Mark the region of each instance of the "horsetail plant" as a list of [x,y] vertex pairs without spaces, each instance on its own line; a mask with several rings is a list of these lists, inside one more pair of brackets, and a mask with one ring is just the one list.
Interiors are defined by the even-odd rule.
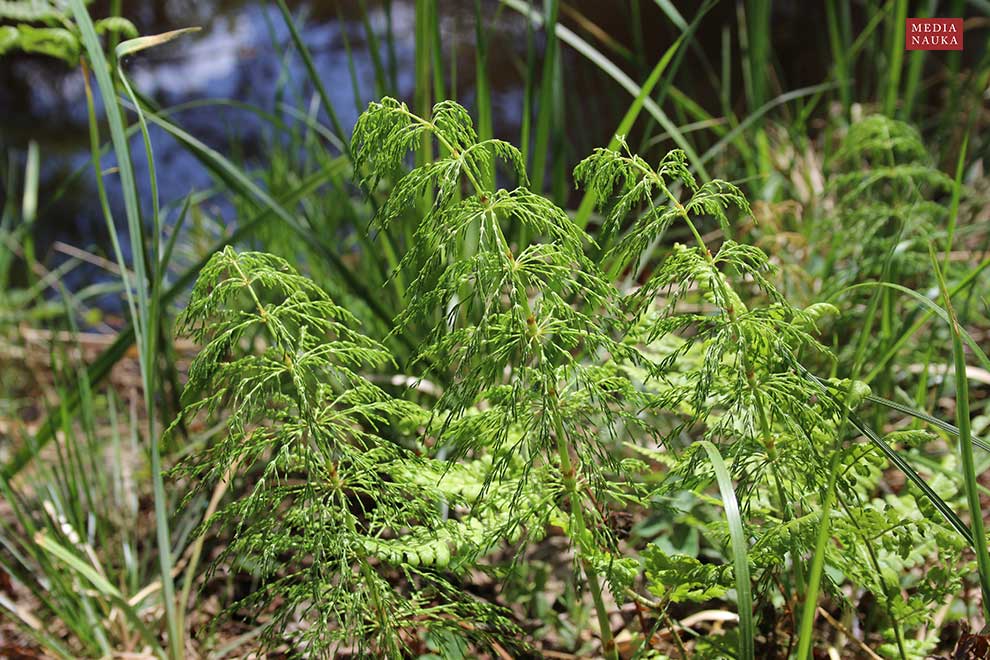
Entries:
[[[617,359],[632,358],[631,349],[614,339],[612,324],[619,321],[618,293],[583,250],[590,239],[552,202],[526,188],[527,178],[521,153],[509,143],[493,139],[479,141],[467,111],[453,102],[436,104],[430,121],[414,114],[403,104],[388,98],[372,104],[358,122],[352,141],[357,171],[367,168],[360,181],[369,189],[401,166],[408,152],[424,139],[436,139],[443,156],[402,176],[376,220],[382,229],[429,192],[434,201],[416,229],[414,241],[400,267],[414,271],[409,305],[396,324],[423,322],[432,325],[431,340],[421,353],[433,364],[448,365],[449,384],[436,407],[445,429],[474,407],[484,404],[493,420],[481,433],[455,436],[456,455],[489,450],[498,476],[514,459],[523,458],[526,476],[538,461],[558,467],[560,477],[541,483],[542,488],[560,489],[569,502],[568,533],[574,543],[591,592],[606,655],[616,656],[596,561],[609,564],[599,549],[611,544],[597,533],[601,520],[593,519],[595,491],[602,493],[606,469],[617,465],[597,436],[599,428],[611,431],[620,417],[635,421],[627,412],[638,394],[617,378],[614,369],[578,358],[585,353]],[[510,191],[486,189],[481,183],[497,157],[522,184]],[[503,224],[516,224],[543,241],[514,248],[507,241]],[[528,517],[545,516],[545,512],[523,509],[514,524],[533,523]],[[468,232],[479,237],[474,252],[466,252]]]
[[[274,636],[285,634],[292,616],[299,615],[313,624],[298,633],[298,642],[314,655],[343,644],[398,658],[402,644],[399,630],[414,623],[431,629],[454,625],[459,619],[485,619],[482,605],[467,601],[428,606],[430,589],[451,593],[441,579],[417,568],[426,553],[421,542],[415,550],[407,543],[392,547],[382,536],[411,528],[434,531],[428,563],[444,566],[450,558],[435,504],[444,495],[434,483],[408,483],[387,478],[428,469],[414,453],[384,435],[393,421],[417,416],[416,405],[390,397],[359,373],[391,360],[384,347],[353,330],[354,318],[280,258],[258,253],[237,254],[229,248],[217,254],[202,271],[182,322],[205,346],[190,368],[187,392],[201,395],[187,407],[187,414],[229,408],[224,438],[181,470],[209,482],[218,481],[234,467],[243,472],[263,462],[259,475],[243,497],[224,507],[209,521],[230,524],[235,538],[222,555],[250,565],[260,576],[273,579],[241,606],[281,600],[282,606],[268,631]],[[409,598],[394,591],[374,560],[378,555],[397,565],[418,589]],[[461,535],[464,544],[477,527],[465,525]],[[263,351],[252,351],[255,341],[264,341]],[[281,572],[286,559],[291,570]]]
[[[506,141],[479,138],[467,110],[449,100],[434,105],[427,118],[386,97],[359,116],[350,145],[357,181],[372,196],[395,180],[375,219],[376,230],[391,237],[410,236],[397,269],[408,281],[406,305],[393,321],[393,334],[414,330],[426,338],[405,367],[436,384],[437,396],[426,404],[416,390],[385,391],[370,376],[396,368],[388,348],[360,333],[355,318],[281,258],[225,249],[204,267],[182,320],[203,347],[189,370],[187,414],[226,415],[224,436],[180,470],[205,485],[240,473],[239,495],[202,527],[225,522],[235,537],[220,559],[258,574],[264,587],[241,605],[277,605],[268,639],[292,639],[309,654],[350,650],[393,657],[408,651],[416,630],[524,647],[508,614],[461,591],[467,570],[490,570],[500,548],[524,562],[526,547],[555,527],[563,531],[596,614],[603,656],[619,657],[612,633],[614,606],[631,600],[665,622],[670,604],[724,597],[734,588],[740,619],[735,635],[738,658],[756,657],[757,623],[751,594],[782,591],[796,605],[809,585],[840,599],[842,591],[819,571],[803,575],[807,556],[876,589],[896,626],[922,625],[913,600],[903,603],[880,564],[906,569],[905,543],[922,540],[932,524],[942,539],[952,533],[925,519],[890,527],[899,509],[871,501],[883,456],[856,438],[846,418],[870,393],[862,382],[817,380],[804,364],[830,359],[815,337],[817,321],[837,311],[832,305],[792,306],[776,288],[767,255],[730,238],[730,212],[750,213],[740,189],[720,179],[697,185],[682,151],[671,152],[654,167],[628,150],[598,149],[574,173],[599,202],[604,216],[598,244],[559,207],[530,188],[522,154]],[[612,513],[648,507],[676,492],[700,493],[717,482],[727,517],[710,523],[706,532],[727,560],[714,566],[687,555],[670,555],[654,542],[638,548],[613,528]],[[819,528],[851,545],[876,533],[867,557],[837,552],[817,539]],[[694,244],[656,249],[675,222],[688,230]],[[713,217],[719,224],[721,244],[706,239],[700,226]],[[923,594],[932,603],[955,583],[948,578]],[[661,480],[645,478],[645,459],[667,469]],[[407,171],[410,153],[436,154]],[[830,527],[818,519],[821,502],[829,502]],[[681,443],[687,431],[698,431],[703,442]],[[508,239],[518,234],[533,237],[525,246]],[[725,656],[724,645],[705,652]],[[944,547],[960,551],[959,538]]]

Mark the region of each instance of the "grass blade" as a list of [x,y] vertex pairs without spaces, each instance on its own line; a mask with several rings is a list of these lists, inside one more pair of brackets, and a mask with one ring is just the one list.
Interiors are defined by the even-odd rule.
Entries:
[[[937,316],[951,326],[953,323],[952,318],[948,312],[931,300],[920,293],[904,286],[890,282],[867,282],[848,287],[842,291],[850,291],[861,288],[870,287],[884,287],[904,293],[918,301],[932,313]],[[984,368],[990,370],[990,359],[980,346],[964,328],[957,327],[960,337],[972,351]],[[955,291],[947,291],[945,292],[951,297]]]
[[[918,100],[920,83],[924,65],[924,61],[928,51],[919,49],[909,54],[908,73],[903,94],[904,103],[900,114],[903,119],[910,121]],[[925,18],[931,17],[935,11],[936,0],[929,0],[926,7],[916,13],[914,17]]]
[[[490,85],[488,71],[488,58],[487,35],[483,22],[483,14],[480,0],[475,0],[474,9],[476,47],[475,51],[476,89],[475,93],[478,118],[478,135],[481,140],[491,139],[494,135]],[[495,181],[494,161],[489,171],[484,173],[487,179],[482,182],[482,186],[493,186]]]
[[851,414],[849,419],[851,424],[881,450],[891,463],[901,471],[915,486],[919,488],[952,527],[972,546],[973,538],[970,530],[946,502],[927,483],[902,456],[891,447],[888,443],[869,427],[857,416]]
[[[869,383],[882,371],[885,366],[907,342],[913,335],[917,332],[936,314],[929,308],[910,328],[901,335],[881,357],[873,368],[862,380]],[[972,270],[958,283],[950,290],[950,295],[954,296],[974,283],[978,275],[990,265],[990,258],[987,258]]]
[[[395,85],[391,85],[381,58],[382,49],[376,32],[371,24],[365,0],[359,0],[361,19],[368,45],[367,50],[371,57],[373,66],[375,71],[376,93],[378,97],[394,93],[393,89]],[[389,38],[389,54],[394,58],[394,47],[393,40]],[[341,29],[342,33],[347,32],[342,24]],[[384,11],[389,12],[388,2]],[[349,62],[352,66],[354,62]]]
[[831,511],[834,504],[835,490],[835,483],[838,473],[838,460],[839,453],[835,452],[831,461],[830,474],[825,497],[821,507],[821,519],[816,540],[815,550],[808,579],[808,584],[805,592],[798,636],[798,647],[797,656],[798,660],[803,660],[810,657],[819,589],[825,562],[825,549],[830,537],[831,525]]
[[334,131],[341,141],[345,153],[349,158],[350,149],[348,140],[320,76],[317,72],[310,52],[300,35],[290,12],[284,0],[276,0],[277,5],[289,30],[292,40],[302,59],[310,79],[316,90],[327,113]]
[[709,441],[704,440],[699,443],[706,451],[714,468],[729,527],[734,564],[739,621],[739,657],[743,660],[752,660],[755,656],[754,646],[755,632],[752,615],[752,601],[747,544],[740,511],[732,482],[724,461],[716,446]]
[[851,93],[852,77],[848,60],[848,35],[841,29],[837,14],[838,9],[834,3],[826,3],[826,16],[831,52],[834,63],[833,68],[833,75],[839,86],[839,92],[844,114],[848,115],[851,104]]
[[[865,401],[886,407],[910,416],[929,424],[958,438],[960,435],[960,429],[951,424],[908,406],[880,397],[873,395],[868,395],[865,399]],[[972,435],[972,441],[975,446],[986,451],[990,452],[990,445],[976,437]]]
[[895,7],[895,13],[891,23],[889,63],[887,70],[887,86],[883,98],[885,114],[890,117],[894,116],[898,98],[898,94],[903,63],[905,43],[905,28],[907,13],[907,0],[897,0]]
[[967,154],[970,135],[968,130],[963,137],[963,141],[958,154],[948,217],[948,222],[946,244],[942,269],[947,268],[954,238],[957,221],[962,188],[962,178],[964,173],[966,153]]
[[[432,28],[431,24],[435,16],[435,2],[431,0],[415,0],[415,47],[414,60],[415,80],[414,85],[415,108],[417,113],[426,119],[430,118],[432,105],[431,72]],[[425,134],[416,155],[416,164],[420,165],[432,159],[432,139]]]
[[101,594],[116,605],[128,620],[147,642],[154,644],[155,637],[120,592],[92,567],[87,564],[44,532],[37,532],[34,542],[42,549],[66,565],[90,583]]
[[[150,286],[154,279],[154,271],[145,260],[146,245],[138,198],[137,189],[124,122],[110,73],[110,69],[92,21],[82,0],[72,0],[71,7],[101,94],[115,152],[124,199],[137,292],[137,315],[132,314],[132,323],[136,330],[145,406],[148,417],[149,433],[148,441],[152,459],[152,479],[154,483],[154,502],[162,597],[169,634],[171,657],[183,659],[185,644],[175,609],[170,535],[166,497],[162,480],[158,443],[155,433],[155,341],[158,333],[157,312],[160,308],[160,300],[152,299]],[[154,191],[156,186],[148,136],[143,116],[138,113],[149,156],[149,166]],[[130,41],[132,49],[154,45],[150,41],[136,44]],[[157,198],[153,202],[157,222]],[[126,271],[126,265],[121,259],[121,271]],[[157,247],[157,234],[153,243]]]
[[[555,82],[558,70],[556,65],[558,46],[557,30],[559,13],[559,0],[549,0],[546,15],[543,21],[546,37],[545,47],[543,55],[543,65],[536,123],[535,143],[533,152],[532,179],[531,188],[537,192],[543,192],[545,180],[546,163],[550,141],[550,134],[556,107],[562,101],[554,94]],[[562,157],[561,153],[556,157]]]
[[972,532],[982,595],[982,605],[985,618],[990,616],[990,554],[988,550],[981,505],[972,442],[968,382],[966,374],[966,362],[962,339],[962,333],[933,247],[930,244],[930,258],[943,298],[949,321],[949,326],[952,338],[952,348],[955,371],[956,403],[956,418],[959,431],[959,450],[967,502],[970,511]]
[[158,34],[135,38],[123,42],[116,46],[115,53],[118,59],[120,59],[145,49],[157,46],[171,41],[186,34],[199,31],[201,27],[188,27]]

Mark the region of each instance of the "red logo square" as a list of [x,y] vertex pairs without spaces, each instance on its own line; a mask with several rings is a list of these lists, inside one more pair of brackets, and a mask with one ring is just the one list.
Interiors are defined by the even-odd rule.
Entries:
[[906,21],[905,50],[958,51],[963,50],[963,18],[908,18]]

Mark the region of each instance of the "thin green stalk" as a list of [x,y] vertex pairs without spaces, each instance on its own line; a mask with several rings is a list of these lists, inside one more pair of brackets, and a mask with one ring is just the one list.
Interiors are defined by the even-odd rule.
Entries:
[[[432,45],[430,50],[433,88],[433,98],[439,101],[448,97],[444,84],[443,51],[440,22],[440,12],[437,0],[431,0],[431,19],[428,24],[429,35]],[[456,57],[451,57],[451,64],[456,67]]]
[[392,0],[384,0],[383,4],[386,23],[386,36],[389,74],[390,91],[393,95],[397,95],[398,85],[398,68],[395,44],[394,26],[392,8]]
[[340,26],[339,30],[343,43],[347,60],[347,64],[351,85],[351,94],[352,94],[356,112],[360,114],[363,110],[362,103],[362,97],[357,73],[355,59],[351,47],[346,23],[343,16],[341,7],[338,4],[337,11],[337,21]]
[[722,112],[725,117],[730,117],[732,114],[732,59],[731,32],[729,26],[725,25],[722,29],[721,36],[721,69],[719,95]]
[[[615,53],[623,55],[628,60],[635,65],[637,74],[641,76],[645,73],[646,59],[644,48],[644,42],[643,23],[640,2],[629,2],[627,24],[632,37],[633,45],[631,50],[608,35],[604,34],[598,38],[602,41],[609,41],[609,45]],[[565,6],[565,10],[570,8]]]
[[[435,0],[416,0],[415,7],[415,27],[416,33],[414,63],[415,76],[414,81],[414,105],[417,115],[429,120],[431,114],[431,54],[433,41],[431,24],[434,19],[435,7]],[[428,134],[424,134],[420,147],[416,154],[416,165],[420,166],[432,160],[432,139]]]
[[547,0],[544,15],[545,49],[543,55],[543,64],[538,109],[531,175],[532,182],[531,187],[535,192],[542,193],[546,179],[546,165],[552,127],[553,108],[562,101],[554,96],[554,84],[556,72],[556,60],[559,47],[556,29],[559,15],[559,0]]
[[798,660],[803,660],[810,657],[819,589],[822,576],[824,572],[826,548],[831,534],[830,522],[835,495],[835,485],[838,474],[839,462],[839,451],[834,451],[832,456],[828,481],[825,497],[821,507],[821,518],[812,562],[807,584],[798,635],[799,644],[797,654]]
[[[489,140],[494,136],[492,108],[488,64],[487,32],[484,26],[481,0],[475,0],[474,5],[475,38],[476,42],[475,55],[475,99],[478,117],[478,136],[481,141]],[[479,226],[474,224],[468,229],[465,241],[465,255],[471,255],[476,252],[480,239]],[[494,189],[496,178],[495,158],[492,158],[491,167],[482,173],[482,185],[487,189]]]
[[839,91],[844,115],[848,116],[851,105],[851,89],[852,79],[848,56],[848,35],[840,27],[837,15],[836,3],[826,1],[825,5],[830,47],[832,53],[834,77],[839,84]]
[[957,157],[956,168],[953,183],[953,187],[948,216],[947,236],[942,268],[947,270],[952,249],[957,222],[962,188],[962,179],[965,167],[965,160],[968,148],[970,133],[968,130],[963,137],[963,141]]
[[[153,439],[151,447],[151,466],[154,497],[157,505],[161,501],[162,507],[156,506],[156,524],[159,546],[166,547],[171,555],[171,540],[165,508],[167,502],[162,475],[160,447],[157,441],[156,420],[153,410],[153,393],[157,384],[157,342],[161,325],[161,303],[163,279],[167,261],[163,261],[160,248],[161,226],[158,187],[154,154],[144,113],[135,94],[123,72],[120,61],[127,54],[168,41],[185,33],[190,30],[178,30],[161,35],[130,40],[119,45],[115,50],[118,57],[118,74],[123,87],[134,106],[145,148],[149,171],[152,211],[151,272],[151,301],[147,326],[150,334],[145,343],[146,362],[153,367],[148,371],[152,387],[146,387],[145,405],[149,412],[148,425],[149,437]],[[174,655],[183,656],[185,643],[184,606],[179,606],[175,612],[177,635],[175,630],[170,630],[170,641],[172,646],[181,646],[180,650],[173,649]],[[163,597],[171,600],[174,596],[174,585],[171,579],[166,584],[163,580]],[[174,243],[170,240],[169,251]]]
[[[903,95],[904,103],[899,114],[903,120],[910,121],[918,99],[920,83],[925,58],[929,51],[925,50],[916,50],[909,54],[908,71]],[[934,13],[937,0],[929,0],[926,6],[915,16],[922,17],[931,17]]]
[[[169,579],[162,578],[163,598],[171,601],[174,597],[174,584],[171,574],[172,567],[171,542],[167,510],[167,498],[164,488],[160,450],[156,429],[156,416],[154,412],[154,398],[157,384],[156,351],[161,308],[161,283],[160,268],[164,267],[159,261],[159,238],[161,230],[157,179],[154,162],[154,155],[146,122],[132,90],[118,63],[118,74],[124,89],[135,105],[146,153],[149,171],[152,213],[151,251],[153,271],[151,275],[151,297],[146,325],[147,337],[144,342],[145,362],[148,366],[145,387],[145,406],[148,413],[148,430],[150,445],[152,479],[159,551],[168,556],[160,562],[163,573],[167,571]],[[170,619],[170,644],[174,657],[184,657],[185,636],[182,622],[183,609],[179,608],[173,612],[175,630]],[[142,245],[131,250],[144,250]]]
[[711,441],[703,440],[698,443],[707,453],[714,469],[728,524],[734,565],[739,623],[739,659],[744,660],[753,660],[755,656],[754,644],[755,632],[752,614],[752,600],[747,543],[741,515],[731,479],[721,454]]
[[[640,88],[623,70],[567,27],[558,23],[555,32],[558,38],[595,64],[601,71],[614,80],[634,98],[639,94]],[[685,152],[692,167],[703,182],[708,182],[711,178],[692,146],[681,131],[654,100],[647,98],[644,102],[645,109],[671,136],[674,142]],[[536,26],[542,26],[544,19],[541,13],[532,9],[524,0],[500,0],[503,4],[524,15]]]
[[757,108],[765,103],[769,69],[772,4],[771,0],[748,0],[745,4],[744,20],[741,24],[741,43],[745,64],[744,71],[748,72],[745,81],[748,101],[751,109]]
[[340,123],[333,104],[317,71],[309,50],[299,33],[291,14],[284,0],[275,0],[289,31],[293,42],[303,61],[305,67],[327,113],[334,131],[341,140],[345,154],[350,158],[349,141]]
[[[365,0],[359,0],[361,20],[368,46],[367,51],[371,58],[375,73],[376,96],[384,96],[390,92],[389,82],[381,56],[382,48],[378,36],[371,23]],[[390,21],[391,12],[389,3],[385,3],[386,20]],[[390,57],[394,58],[394,47],[390,37],[388,47]],[[343,22],[340,27],[343,31]]]
[[[484,26],[481,0],[475,0],[474,5],[475,35],[476,42],[475,57],[476,102],[478,117],[478,135],[481,142],[493,138],[493,120],[488,69],[488,59],[487,32]],[[491,169],[485,173],[485,179],[482,183],[487,187],[493,186],[495,181],[494,159]]]
[[[93,72],[97,80],[109,126],[124,198],[125,212],[134,261],[133,270],[138,279],[128,289],[134,291],[136,304],[132,311],[138,336],[145,336],[144,321],[147,317],[148,301],[148,291],[142,278],[148,275],[144,260],[143,231],[128,143],[115,90],[107,63],[91,20],[81,0],[71,0],[76,21],[79,26]],[[122,262],[122,271],[127,270]],[[97,176],[103,175],[97,171]]]
[[887,79],[887,85],[884,97],[884,113],[888,116],[893,117],[896,109],[904,55],[905,26],[907,15],[907,0],[897,0],[893,19],[890,25],[890,51],[888,56]]
[[[771,0],[750,0],[737,5],[740,14],[740,43],[744,60],[743,72],[747,99],[751,114],[764,106],[766,101],[769,72],[773,69],[770,62],[771,10]],[[758,175],[761,181],[766,181],[772,169],[769,150],[769,140],[760,120],[755,135],[758,157]],[[758,116],[762,121],[762,113]]]
[[930,246],[930,258],[943,297],[945,308],[949,318],[955,375],[956,399],[956,419],[959,432],[959,449],[967,502],[971,518],[971,527],[982,595],[982,605],[985,617],[990,619],[990,560],[978,487],[978,477],[975,465],[971,428],[967,368],[960,327],[933,247]]
[[[587,531],[583,510],[583,503],[577,485],[575,469],[571,460],[569,448],[559,415],[555,413],[553,417],[557,439],[557,447],[564,484],[567,491],[571,509],[571,515],[575,529],[569,535],[577,542],[579,554],[583,554],[581,546],[584,542]],[[603,651],[606,657],[612,660],[618,660],[618,653],[613,639],[607,610],[604,603],[602,588],[596,572],[589,562],[582,557],[581,563],[589,585],[599,625]]]
[[529,164],[531,151],[532,115],[535,79],[536,81],[536,70],[535,26],[534,21],[526,21],[526,66],[523,84],[523,95],[520,124],[520,133],[519,144],[523,162]]

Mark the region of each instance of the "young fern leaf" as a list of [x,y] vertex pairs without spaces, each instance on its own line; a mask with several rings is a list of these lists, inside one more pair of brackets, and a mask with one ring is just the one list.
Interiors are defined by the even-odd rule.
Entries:
[[[0,19],[15,23],[17,25],[0,25],[0,57],[14,50],[43,55],[60,60],[73,67],[77,66],[83,49],[79,29],[73,20],[68,3],[49,0],[0,0]],[[116,33],[127,39],[138,36],[138,30],[131,21],[121,16],[112,16],[95,21],[94,27],[97,34]],[[40,23],[43,25],[33,25],[29,23]]]

